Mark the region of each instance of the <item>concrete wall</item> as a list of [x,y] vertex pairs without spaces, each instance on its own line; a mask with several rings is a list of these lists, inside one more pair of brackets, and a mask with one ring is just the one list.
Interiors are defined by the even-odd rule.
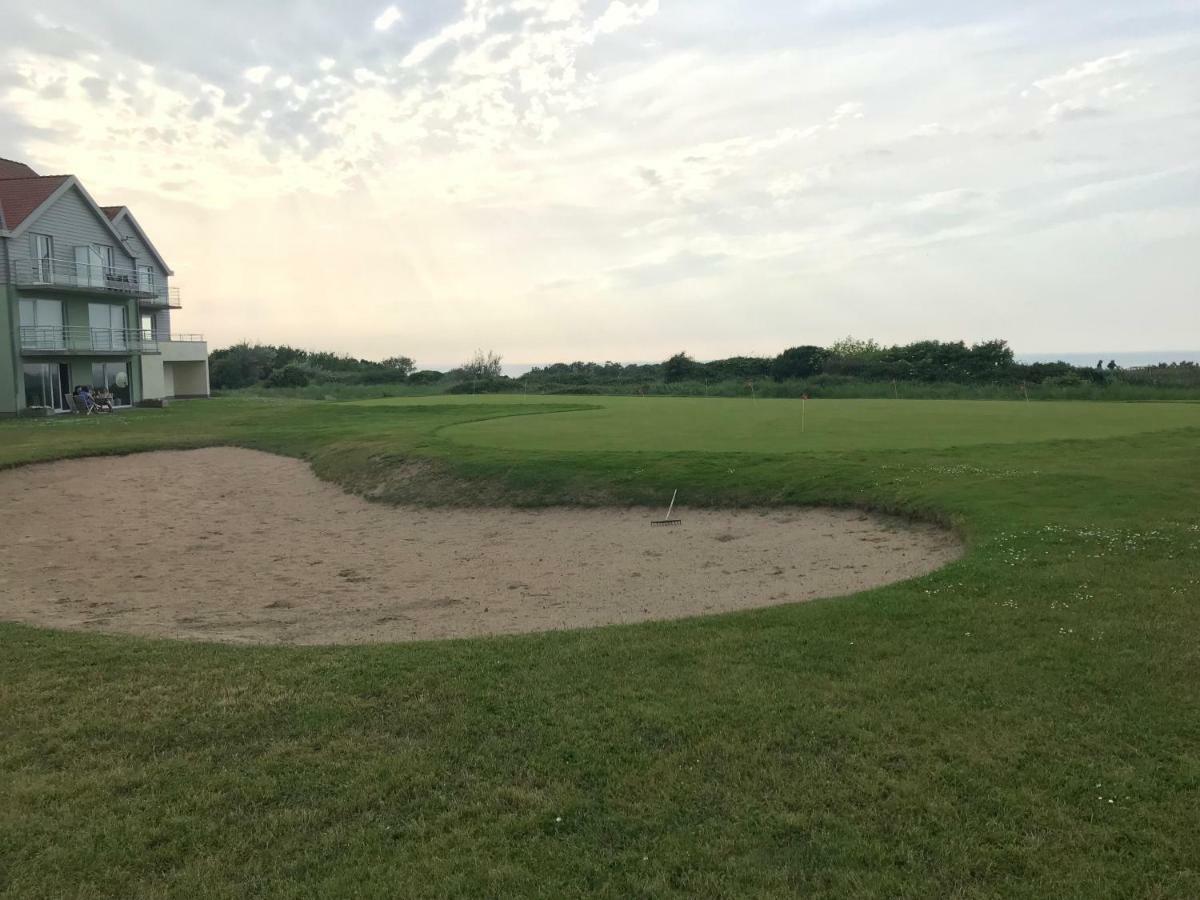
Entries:
[[160,348],[164,362],[207,362],[208,356],[207,343],[203,341],[168,341],[160,343]]
[[180,397],[204,397],[209,396],[209,386],[207,366],[206,362],[164,363],[164,370],[169,370],[168,380],[171,384],[171,396]]
[[141,359],[142,385],[142,399],[168,399],[176,397],[206,397],[210,395],[207,359],[207,344],[201,341],[179,342],[166,341],[160,343],[160,354],[145,354]]
[[164,366],[161,355],[155,354],[146,354],[141,357],[140,362],[142,381],[142,400],[154,400],[166,398],[173,395],[166,392]]
[[203,341],[172,341],[160,343],[164,373],[164,388],[167,397],[193,397],[210,395],[208,372],[208,356],[207,343]]

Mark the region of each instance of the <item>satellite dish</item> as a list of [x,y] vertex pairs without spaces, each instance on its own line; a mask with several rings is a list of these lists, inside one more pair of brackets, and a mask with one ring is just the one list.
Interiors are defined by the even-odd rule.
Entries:
[[128,375],[124,372],[118,372],[116,375],[114,380],[117,387],[123,389],[128,386]]

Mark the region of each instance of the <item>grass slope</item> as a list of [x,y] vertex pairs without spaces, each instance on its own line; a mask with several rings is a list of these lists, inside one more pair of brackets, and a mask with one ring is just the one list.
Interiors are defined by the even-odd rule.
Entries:
[[[59,456],[229,443],[307,457],[322,476],[386,500],[424,502],[651,502],[676,485],[694,503],[858,503],[952,520],[971,540],[965,560],[927,578],[852,598],[679,622],[501,639],[343,649],[252,649],[64,633],[0,624],[0,892],[11,897],[480,897],[1192,897],[1200,895],[1200,658],[1200,429],[1177,429],[1088,440],[903,450],[867,447],[839,452],[516,451],[450,443],[471,421],[588,406],[592,400],[545,405],[512,401],[359,405],[235,401],[187,404],[107,418],[0,423],[0,466]],[[677,419],[726,416],[715,407],[690,405]],[[586,413],[537,417],[555,428]]]

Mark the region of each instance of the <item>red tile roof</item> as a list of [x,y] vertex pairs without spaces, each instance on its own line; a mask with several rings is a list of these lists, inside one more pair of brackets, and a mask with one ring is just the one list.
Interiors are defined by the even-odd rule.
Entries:
[[16,161],[0,158],[0,179],[37,177],[38,173],[24,163]]
[[72,176],[58,175],[56,176],[41,176],[0,179],[0,220],[9,231],[15,229],[63,184]]

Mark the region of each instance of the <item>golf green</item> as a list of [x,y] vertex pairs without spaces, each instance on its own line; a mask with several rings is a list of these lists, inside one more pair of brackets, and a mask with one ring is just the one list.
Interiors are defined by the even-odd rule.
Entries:
[[1200,424],[1200,404],[1166,403],[1023,402],[924,400],[762,400],[659,398],[578,398],[582,409],[539,415],[512,415],[453,425],[443,435],[455,443],[511,450],[627,451],[634,450],[774,453],[860,449],[910,449],[1069,439],[1100,439]]

